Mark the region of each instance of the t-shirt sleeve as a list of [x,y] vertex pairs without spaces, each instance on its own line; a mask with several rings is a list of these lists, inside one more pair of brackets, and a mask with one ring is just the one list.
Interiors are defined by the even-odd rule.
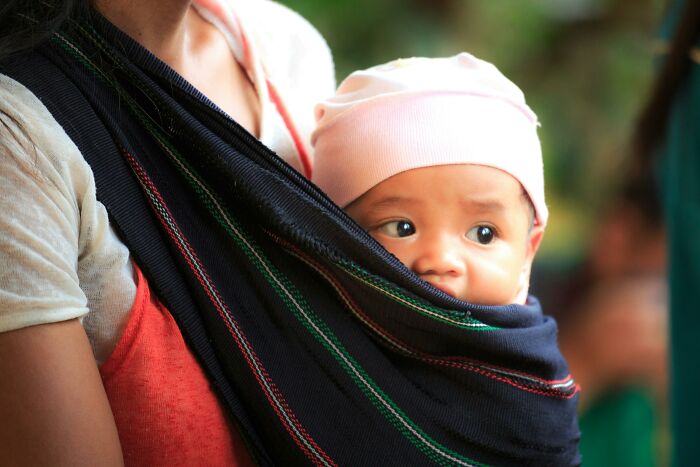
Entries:
[[77,270],[79,252],[80,200],[87,183],[85,168],[79,162],[83,157],[65,157],[67,151],[78,151],[71,141],[54,121],[48,121],[47,116],[36,109],[37,100],[30,92],[9,78],[0,75],[0,332],[17,329],[33,325],[66,320],[83,316],[88,312],[87,299],[80,287]]

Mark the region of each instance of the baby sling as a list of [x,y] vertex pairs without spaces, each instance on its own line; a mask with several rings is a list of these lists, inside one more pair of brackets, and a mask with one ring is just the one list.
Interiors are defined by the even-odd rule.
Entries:
[[98,197],[161,301],[167,306],[259,465],[578,465],[577,388],[556,345],[556,326],[532,296],[527,306],[491,307],[465,304],[429,287],[391,256],[309,182],[240,127],[168,67],[97,14],[90,22],[70,24],[39,48],[0,64],[0,70],[35,92],[79,148],[94,172]]

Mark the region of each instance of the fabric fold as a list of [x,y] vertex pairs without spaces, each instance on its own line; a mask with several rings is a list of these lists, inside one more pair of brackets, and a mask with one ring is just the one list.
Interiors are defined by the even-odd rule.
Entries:
[[[1,69],[37,94],[77,144],[95,172],[97,192],[149,282],[174,317],[260,465],[578,465],[577,388],[558,349],[555,322],[543,314],[535,298],[526,306],[487,307],[462,303],[425,284],[387,253],[319,190],[219,110],[177,74],[99,15],[90,23],[70,25],[22,63]],[[80,111],[98,117],[99,128],[80,117]]]

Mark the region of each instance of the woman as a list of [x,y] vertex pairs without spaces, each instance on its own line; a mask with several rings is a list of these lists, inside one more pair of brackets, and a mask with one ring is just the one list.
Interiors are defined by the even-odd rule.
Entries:
[[3,11],[0,44],[15,45],[18,37],[47,32],[31,51],[24,48],[0,63],[2,214],[0,293],[0,450],[10,463],[167,465],[298,464],[502,464],[577,464],[576,389],[556,346],[555,327],[536,305],[504,310],[463,304],[420,281],[383,250],[293,168],[309,176],[312,166],[306,143],[312,121],[311,102],[331,92],[332,74],[328,52],[316,33],[296,16],[271,2],[149,1],[138,4],[127,1],[95,1],[94,10],[62,2],[47,16],[44,2],[8,2]]
[[[16,422],[2,424],[3,463],[16,456],[14,464],[38,463],[43,458],[53,465],[87,465],[120,463],[121,453],[114,422],[95,361],[100,364],[105,378],[105,365],[116,366],[109,358],[120,345],[119,334],[128,326],[131,306],[138,293],[129,253],[112,231],[102,205],[94,199],[94,185],[90,170],[65,135],[31,94],[9,78],[2,77],[2,111],[10,119],[1,130],[6,150],[13,136],[22,136],[14,121],[33,138],[26,144],[36,144],[40,157],[24,158],[20,147],[3,157],[3,237],[2,324],[0,336],[2,352],[2,419]],[[143,2],[97,1],[94,7],[112,23],[131,36],[195,86],[217,106],[302,171],[309,162],[306,146],[294,144],[306,140],[313,124],[312,103],[334,90],[333,65],[324,41],[304,20],[278,5],[266,2],[250,6],[203,1]],[[3,32],[18,22],[19,1],[6,3]],[[55,203],[80,204],[80,224],[61,227],[74,219],[66,209],[56,209]],[[65,10],[77,17],[86,6],[63,1]],[[31,228],[38,216],[47,221],[42,232]],[[49,14],[67,16],[57,3]],[[53,248],[36,247],[36,242],[54,241]],[[266,32],[260,24],[261,19],[276,32]],[[18,40],[4,45],[16,48],[24,45]],[[208,463],[216,464],[214,453],[208,452]],[[43,440],[41,450],[33,446],[37,439]],[[71,183],[70,176],[79,179],[65,189],[59,187]],[[34,230],[29,236],[21,233],[26,227]],[[76,227],[99,233],[75,232]],[[35,253],[49,258],[30,258]],[[41,202],[40,197],[50,198],[50,203]],[[32,373],[16,370],[32,368]],[[78,244],[71,244],[78,233]],[[49,159],[55,154],[61,161]],[[25,413],[25,404],[33,409]]]

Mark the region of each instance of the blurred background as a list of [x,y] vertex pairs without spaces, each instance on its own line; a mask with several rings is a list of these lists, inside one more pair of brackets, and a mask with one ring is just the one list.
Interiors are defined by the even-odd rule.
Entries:
[[582,451],[585,466],[667,466],[669,438],[666,419],[666,309],[663,232],[652,185],[647,178],[629,183],[630,143],[637,114],[645,102],[654,72],[654,51],[663,48],[654,39],[664,11],[664,0],[277,0],[303,15],[324,35],[334,55],[338,83],[352,71],[405,56],[449,56],[465,50],[493,63],[525,92],[528,103],[540,118],[550,222],[533,271],[532,291],[542,299],[546,312],[556,315],[561,327],[560,344],[582,389],[581,406]]

